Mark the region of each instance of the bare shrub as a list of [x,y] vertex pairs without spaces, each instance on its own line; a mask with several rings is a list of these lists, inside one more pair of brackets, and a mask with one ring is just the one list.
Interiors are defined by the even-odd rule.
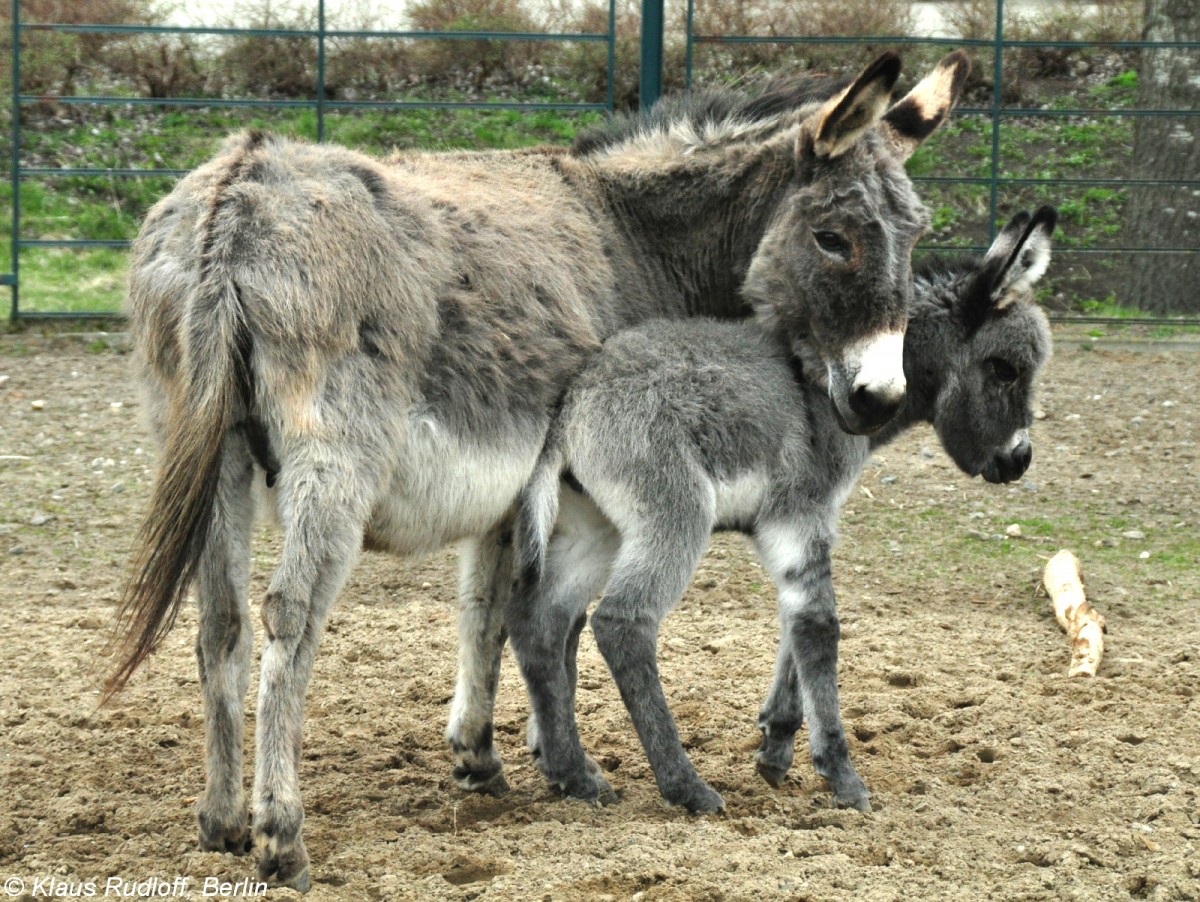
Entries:
[[[1050,42],[1083,41],[1093,42],[1138,40],[1141,34],[1142,0],[1064,0],[1030,11],[1008,7],[1004,22],[1005,39]],[[1065,77],[1089,70],[1098,56],[1106,52],[1100,47],[1022,47],[1006,51],[1005,67],[1016,83],[1038,78]],[[961,0],[950,8],[946,18],[962,38],[975,40],[990,40],[995,37],[996,19],[996,0]]]
[[[421,78],[433,83],[448,85],[469,85],[478,89],[488,82],[502,81],[517,86],[526,81],[531,67],[542,63],[543,45],[539,42],[521,42],[506,40],[447,39],[443,40],[421,40],[412,48],[412,65]],[[520,0],[418,0],[407,9],[414,30],[457,32],[467,31],[525,33],[542,31],[532,14],[521,6]]]
[[[314,97],[316,93],[316,41],[306,37],[248,36],[232,38],[227,46],[218,54],[217,65],[225,75],[228,90],[239,96],[266,96],[276,98]],[[314,4],[299,6],[277,0],[245,0],[239,7],[243,27],[263,29],[310,30],[317,28],[317,12]]]
[[[369,38],[339,38],[326,40],[326,96],[350,99],[385,98],[406,83],[412,74],[412,55],[409,43],[399,39]],[[379,12],[366,0],[341,3],[341,19],[336,26],[339,30],[356,31],[385,30],[378,21]]]
[[107,60],[108,69],[115,75],[123,78],[142,90],[147,97],[161,98],[199,95],[210,92],[213,86],[206,75],[202,61],[203,55],[197,48],[195,42],[188,35],[139,35],[117,47]]
[[[845,0],[839,3],[829,3],[822,0],[799,0],[786,4],[775,4],[747,2],[729,5],[711,1],[697,7],[696,32],[706,35],[752,34],[764,36],[811,37],[882,37],[906,35],[913,30],[913,19],[907,0]],[[800,68],[836,72],[860,69],[863,58],[888,46],[887,42],[848,45],[842,44],[802,43],[729,44],[705,42],[697,48],[703,55],[705,73],[702,79],[720,78],[722,72],[732,71],[743,77],[754,69]],[[913,58],[918,51],[910,47],[905,58]]]
[[946,6],[945,16],[947,23],[962,38],[968,40],[993,40],[995,36],[996,14],[996,0],[960,0]]
[[[68,96],[76,93],[78,86],[105,74],[103,62],[118,46],[129,41],[129,36],[97,33],[70,34],[32,30],[23,35],[21,53],[21,88],[25,93]],[[76,0],[21,0],[21,20],[25,23],[128,25],[133,24],[152,24],[158,21],[158,4],[150,0],[90,0],[84,4]],[[0,21],[9,26],[3,28],[7,49],[11,50],[11,5],[6,3],[0,9]],[[9,69],[7,62],[2,68]]]
[[[696,9],[693,27],[697,34],[715,36],[738,35],[772,37],[795,34],[796,23],[791,10],[784,5],[764,2],[760,0],[732,0],[732,2],[709,2],[700,4]],[[732,69],[743,72],[760,67],[773,67],[788,54],[787,45],[778,43],[735,43],[721,46],[722,63]]]
[[[583,99],[590,102],[603,102],[607,95],[608,79],[608,48],[606,43],[577,41],[552,46],[546,53],[547,70]],[[615,12],[614,71],[614,105],[619,108],[637,107],[639,82],[639,65],[640,5],[638,0],[618,0]],[[548,32],[603,34],[609,31],[609,0],[549,0],[544,9],[544,26]]]

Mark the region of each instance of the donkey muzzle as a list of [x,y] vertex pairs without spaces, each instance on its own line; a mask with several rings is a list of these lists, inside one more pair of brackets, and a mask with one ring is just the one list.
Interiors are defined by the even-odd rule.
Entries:
[[1020,478],[1029,467],[1032,457],[1032,446],[1027,429],[1023,429],[1015,433],[1008,447],[994,454],[984,466],[982,473],[983,478],[990,483],[1008,483]]
[[847,432],[866,435],[877,431],[893,419],[902,407],[905,398],[906,384],[903,368],[903,332],[888,332],[854,344],[844,351],[840,365],[830,365],[829,381],[830,393],[842,428]]

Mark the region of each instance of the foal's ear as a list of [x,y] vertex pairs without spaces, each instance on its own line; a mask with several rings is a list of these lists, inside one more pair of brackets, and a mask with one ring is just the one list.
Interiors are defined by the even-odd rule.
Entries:
[[936,68],[927,75],[901,100],[884,115],[880,128],[903,161],[939,127],[946,121],[961,92],[971,68],[970,60],[963,51],[955,51],[943,58]]
[[879,122],[887,108],[892,90],[899,76],[901,65],[900,56],[890,51],[881,55],[872,63],[844,90],[830,99],[805,121],[806,129],[811,127],[812,147],[818,157],[837,158]]
[[1051,255],[1051,237],[1057,221],[1057,211],[1051,206],[1042,206],[1031,216],[1025,211],[1014,216],[997,237],[985,256],[982,272],[990,281],[989,299],[993,307],[1001,309],[1025,296],[1047,270]]
[[960,314],[971,331],[980,327],[991,313],[1022,302],[1031,296],[1030,291],[1046,270],[1050,261],[1050,240],[1057,221],[1057,212],[1053,207],[1043,206],[1032,215],[1023,211],[1014,216],[996,237],[975,273],[962,283],[958,293]]

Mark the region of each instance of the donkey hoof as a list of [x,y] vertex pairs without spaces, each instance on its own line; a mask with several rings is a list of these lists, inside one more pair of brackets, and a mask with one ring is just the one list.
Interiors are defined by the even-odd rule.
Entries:
[[619,796],[608,781],[597,772],[590,773],[596,785],[596,794],[592,802],[601,807],[614,804],[619,801]]
[[697,785],[686,787],[683,791],[667,797],[670,803],[686,808],[691,814],[715,814],[725,811],[725,803],[722,797],[701,780]]
[[867,788],[860,778],[855,774],[833,786],[835,806],[842,808],[852,808],[862,812],[868,812],[872,811]]
[[461,767],[455,767],[453,771],[454,778],[459,787],[466,791],[495,796],[501,796],[508,792],[510,788],[501,769],[477,770],[471,770]]
[[588,767],[562,777],[546,775],[552,787],[565,798],[589,803],[602,805],[615,800],[617,796],[606,780],[597,773],[593,773]]
[[835,795],[835,806],[841,808],[852,808],[864,813],[868,813],[873,811],[868,795],[864,790],[861,795],[844,797],[840,795]]
[[216,817],[200,811],[197,816],[199,831],[200,847],[204,851],[229,853],[238,856],[245,855],[251,850],[252,844],[248,816],[243,814],[239,820],[233,823],[224,823]]
[[787,768],[780,767],[767,761],[760,753],[755,760],[755,767],[758,774],[773,788],[778,789],[782,786],[785,781],[787,774]]
[[603,778],[597,778],[599,790],[596,803],[601,806],[606,806],[615,804],[620,801],[620,797],[616,790]]
[[308,855],[302,843],[298,843],[290,849],[263,854],[260,859],[257,871],[259,880],[274,886],[289,887],[303,893],[308,892],[311,887]]

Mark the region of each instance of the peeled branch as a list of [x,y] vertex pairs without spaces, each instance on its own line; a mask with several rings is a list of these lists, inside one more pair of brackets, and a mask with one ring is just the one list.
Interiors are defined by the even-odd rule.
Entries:
[[1057,621],[1067,633],[1072,643],[1072,657],[1068,675],[1095,676],[1103,654],[1105,617],[1087,602],[1081,579],[1081,567],[1078,558],[1069,550],[1061,550],[1046,564],[1043,575],[1043,583],[1053,603]]

